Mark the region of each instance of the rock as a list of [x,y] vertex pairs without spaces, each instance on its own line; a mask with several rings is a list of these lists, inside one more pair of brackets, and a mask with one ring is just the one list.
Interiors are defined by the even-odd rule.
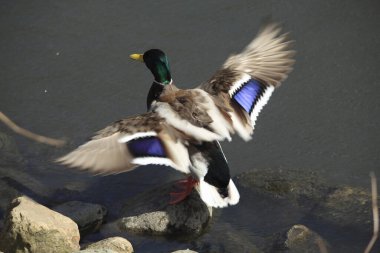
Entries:
[[0,180],[0,193],[1,191],[0,198],[0,209],[1,213],[5,212],[10,202],[14,199],[22,195],[22,193],[21,193],[8,184],[5,180],[1,179]]
[[104,230],[117,227],[121,231],[127,231],[142,234],[169,235],[191,235],[200,234],[207,225],[212,215],[212,208],[207,207],[205,203],[200,198],[198,192],[194,190],[184,201],[174,205],[169,205],[169,192],[174,191],[172,183],[165,185],[139,195],[132,200],[123,208],[124,218],[119,219],[115,224],[108,224]]
[[301,210],[309,216],[318,219],[318,222],[323,221],[328,226],[333,226],[343,228],[348,228],[367,233],[371,231],[372,224],[371,192],[358,187],[353,187],[344,185],[332,186],[325,183],[320,175],[316,172],[308,170],[268,170],[262,171],[252,170],[254,171],[244,173],[238,176],[237,184],[250,190],[268,196],[274,196],[295,203],[300,211]]
[[111,250],[117,253],[131,253],[134,251],[132,246],[130,242],[124,238],[120,237],[111,237],[91,244],[85,247],[86,251],[88,249],[95,249],[102,250],[106,249]]
[[[306,221],[310,224],[318,224],[319,227],[323,227],[324,231],[336,231],[337,237],[330,242],[335,245],[341,244],[342,240],[350,240],[352,246],[356,243],[351,239],[354,233],[358,243],[371,236],[372,232],[372,219],[371,196],[370,192],[361,188],[344,185],[332,185],[327,183],[322,175],[317,172],[309,170],[299,169],[279,170],[269,169],[267,170],[255,170],[239,175],[235,181],[243,199],[239,204],[241,208],[236,212],[239,217],[244,217],[247,208],[259,218],[249,217],[250,225],[254,227],[259,227],[263,230],[269,227],[273,231],[283,231],[292,225],[297,223],[301,220]],[[272,217],[277,217],[276,222],[271,222]],[[268,236],[268,248],[272,246]],[[270,216],[265,214],[270,212]]]
[[31,252],[45,253],[56,252],[71,252],[79,250],[79,241],[80,237],[77,225],[70,219],[37,203],[26,197],[20,197],[12,201],[5,221],[4,228],[0,236],[0,250],[7,252]]
[[5,212],[8,205],[14,198],[26,194],[35,198],[40,199],[46,197],[50,190],[26,171],[25,161],[20,154],[13,138],[4,133],[0,132],[0,206],[0,212]]
[[136,216],[127,217],[120,220],[119,225],[122,228],[126,230],[135,232],[140,233],[165,234],[167,231],[170,224],[169,219],[169,215],[164,211],[159,211],[155,212],[146,213]]
[[82,236],[89,233],[96,232],[100,227],[103,222],[107,212],[106,208],[104,206],[97,204],[87,203],[79,201],[70,201],[54,207],[53,210],[62,214],[70,218],[77,223],[80,232]]
[[[27,195],[39,200],[47,199],[50,193],[51,193],[51,189],[47,187],[41,182],[28,173],[27,173],[16,167],[0,167],[0,179],[7,184],[8,189],[10,187],[14,189],[19,193],[23,193],[22,195]],[[7,202],[8,203],[11,201]]]
[[21,155],[13,138],[10,136],[4,133],[0,132],[0,167],[3,166],[10,166],[12,167],[24,164],[25,162]]
[[217,222],[213,222],[209,231],[201,237],[193,241],[192,248],[199,252],[216,253],[242,252],[257,253],[264,253],[256,244],[263,244],[265,239],[251,234],[244,229],[238,229],[234,228],[231,224],[218,220]]
[[370,192],[360,188],[354,187],[344,186],[338,188],[329,194],[324,201],[320,202],[317,207],[313,211],[313,215],[327,223],[344,228],[353,228],[365,231],[370,232],[372,228],[372,219],[371,196]]
[[284,198],[297,203],[301,207],[308,209],[313,208],[315,204],[323,200],[326,195],[331,191],[332,187],[328,186],[322,178],[316,171],[304,169],[290,169],[284,170],[278,169],[268,169],[264,170],[254,170],[243,173],[237,177],[237,184],[239,185],[264,194],[274,196],[278,198]]
[[[328,243],[320,236],[315,232],[303,225],[294,225],[286,232],[285,236],[284,241],[277,243],[279,244],[274,248],[278,249],[272,249],[271,252],[278,252],[301,253],[313,253],[328,252]],[[283,250],[278,251],[279,248]]]
[[76,253],[116,253],[118,252],[108,249],[86,249],[84,250],[83,250],[75,252]]
[[185,250],[178,250],[171,253],[198,253],[196,251],[192,251],[192,250],[187,249]]

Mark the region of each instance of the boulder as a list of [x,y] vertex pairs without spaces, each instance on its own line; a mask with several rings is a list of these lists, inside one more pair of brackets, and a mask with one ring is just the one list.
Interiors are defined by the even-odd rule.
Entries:
[[97,231],[100,227],[103,222],[107,212],[106,208],[102,205],[89,203],[78,201],[70,201],[54,207],[53,210],[62,214],[70,218],[77,223],[80,232],[82,236]]
[[130,242],[124,238],[120,237],[111,237],[91,244],[85,247],[86,250],[102,250],[106,249],[111,250],[117,253],[130,253],[134,252],[133,248]]
[[272,250],[274,252],[279,252],[300,253],[319,253],[328,252],[329,247],[327,242],[318,234],[307,227],[303,225],[294,225],[287,231],[279,242],[276,249],[283,248],[280,251]]
[[200,234],[207,225],[212,215],[212,208],[208,207],[200,198],[198,193],[195,189],[184,201],[174,205],[169,205],[169,192],[174,191],[172,183],[158,187],[150,191],[140,194],[126,204],[123,209],[123,218],[116,221],[116,224],[109,224],[105,229],[116,228],[120,231],[127,231],[142,234],[167,235],[193,235]]
[[12,201],[5,219],[3,231],[0,236],[0,250],[7,252],[14,252],[18,253],[25,252],[31,253],[70,252],[79,250],[79,231],[77,225],[69,218],[47,208],[26,197],[19,197]]

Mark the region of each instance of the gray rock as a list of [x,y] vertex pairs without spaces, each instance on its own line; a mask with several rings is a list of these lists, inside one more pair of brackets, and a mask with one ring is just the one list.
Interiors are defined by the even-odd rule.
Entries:
[[100,227],[103,222],[105,215],[106,217],[107,211],[104,206],[97,204],[87,203],[79,201],[70,201],[54,207],[53,210],[54,210],[70,218],[77,223],[79,229],[82,236],[89,233],[96,232]]
[[174,191],[173,186],[173,182],[137,196],[132,200],[123,208],[124,212],[124,217],[115,222],[117,224],[109,224],[105,229],[113,228],[117,227],[120,231],[127,231],[142,234],[169,235],[193,235],[201,233],[208,223],[212,215],[212,208],[207,207],[200,198],[198,193],[194,190],[186,200],[174,205],[169,205],[169,192]]
[[117,253],[116,251],[109,249],[86,249],[84,250],[83,250],[75,252],[76,253]]
[[14,199],[22,195],[23,194],[8,184],[5,180],[1,179],[0,180],[0,193],[1,191],[0,198],[0,210],[3,212],[5,212],[10,202]]
[[257,236],[255,236],[242,229],[241,230],[237,229],[230,224],[222,221],[221,219],[216,222],[213,221],[210,230],[205,234],[201,237],[194,241],[192,245],[194,249],[200,252],[215,253],[227,253],[231,252],[252,253],[264,253],[257,245],[265,244],[265,239]]
[[[241,174],[237,178],[237,184],[241,187],[268,197],[268,199],[273,198],[281,199],[293,204],[296,208],[290,213],[300,212],[305,214],[310,218],[317,219],[319,223],[322,222],[327,226],[331,226],[343,228],[350,228],[364,233],[368,233],[372,227],[371,198],[370,192],[361,188],[342,185],[340,186],[332,186],[326,183],[321,175],[314,171],[308,170],[277,170],[269,169],[267,170],[255,170]],[[300,215],[299,219],[303,218]]]
[[163,234],[167,231],[170,224],[169,217],[168,213],[164,211],[155,211],[157,212],[152,212],[141,214],[141,215],[122,218],[119,222],[119,226],[123,229],[134,232],[138,233],[142,233],[147,232],[153,234]]
[[41,182],[28,173],[24,172],[22,169],[15,167],[0,167],[0,177],[2,181],[6,183],[9,187],[13,188],[18,191],[27,191],[29,194],[41,197],[41,198],[48,197],[51,191],[51,189],[47,187]]
[[117,253],[130,253],[134,252],[133,248],[131,244],[127,239],[120,237],[110,237],[112,238],[107,238],[102,240],[95,243],[93,243],[85,247],[85,249],[109,249]]
[[31,253],[36,252],[40,253],[61,252],[71,252],[79,250],[79,240],[80,238],[77,224],[70,219],[35,202],[27,197],[19,197],[12,202],[8,213],[5,220],[4,228],[0,236],[0,250],[7,252],[14,252],[18,253],[25,252]]
[[196,251],[192,251],[192,250],[187,249],[185,250],[178,250],[171,253],[198,253]]
[[25,162],[20,154],[13,138],[4,133],[0,132],[0,205],[0,212],[5,212],[8,205],[13,199],[26,193],[33,196],[46,197],[50,191],[46,186],[37,180],[26,171],[25,166]]
[[25,162],[21,155],[13,138],[10,136],[4,133],[0,132],[0,166],[9,166],[13,167],[16,165],[24,164]]
[[283,245],[289,250],[288,253],[319,253],[328,252],[328,243],[320,236],[315,232],[303,225],[294,225],[286,234],[286,239]]
[[313,170],[303,169],[288,169],[284,170],[278,169],[267,169],[265,170],[254,170],[243,173],[237,177],[237,183],[239,185],[261,193],[279,198],[283,198],[297,203],[298,206],[308,209],[313,208],[315,204],[323,200],[326,195],[333,189],[324,181],[320,174]]
[[344,186],[338,188],[330,193],[325,200],[319,203],[317,207],[313,211],[313,215],[329,224],[345,228],[354,228],[370,232],[372,228],[372,217],[371,198],[371,194],[369,191],[355,187]]

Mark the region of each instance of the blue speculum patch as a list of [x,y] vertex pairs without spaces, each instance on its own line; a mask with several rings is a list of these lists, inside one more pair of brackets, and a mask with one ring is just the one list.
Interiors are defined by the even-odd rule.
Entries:
[[257,81],[258,80],[250,79],[247,83],[243,84],[243,86],[233,95],[233,99],[248,113],[251,113],[254,105],[264,90],[264,86]]
[[151,136],[153,137],[148,137],[136,139],[132,140],[127,143],[129,149],[132,155],[136,157],[167,157],[166,154],[165,150],[159,138],[155,137]]

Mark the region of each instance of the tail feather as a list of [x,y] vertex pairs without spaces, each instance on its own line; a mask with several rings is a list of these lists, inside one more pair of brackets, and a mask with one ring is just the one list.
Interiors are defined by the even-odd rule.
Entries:
[[216,187],[209,184],[202,179],[201,179],[199,183],[198,189],[201,199],[209,206],[217,208],[221,208],[226,207],[229,205],[234,205],[238,203],[240,198],[239,192],[238,191],[235,185],[232,180],[231,178],[227,187],[227,196],[223,196],[218,190]]

